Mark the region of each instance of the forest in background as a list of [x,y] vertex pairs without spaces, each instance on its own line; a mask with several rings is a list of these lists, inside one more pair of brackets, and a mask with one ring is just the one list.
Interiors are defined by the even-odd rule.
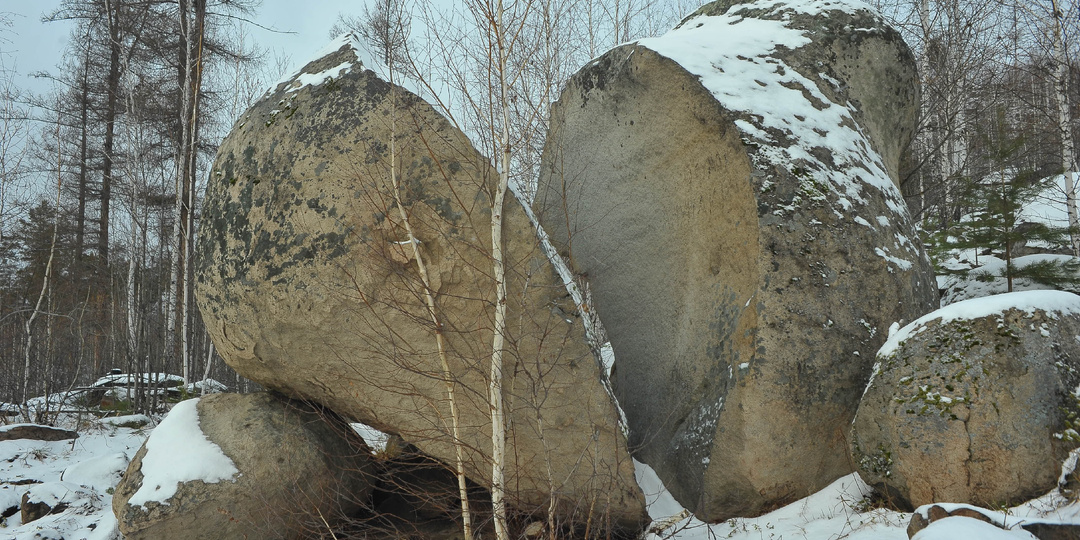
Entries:
[[[12,17],[0,12],[0,374],[0,402],[23,403],[27,398],[87,385],[108,371],[177,373],[190,382],[211,377],[242,390],[248,385],[216,357],[193,301],[190,246],[199,223],[204,183],[218,143],[235,121],[282,74],[285,63],[250,36],[260,7],[257,0],[67,0],[45,19],[72,25],[64,62],[49,74],[54,90],[35,94],[15,86],[3,34],[16,31]],[[1075,201],[1065,182],[1077,169],[1074,143],[1080,104],[1080,7],[1056,0],[872,0],[911,45],[921,74],[922,106],[919,129],[906,162],[902,187],[911,211],[929,239],[953,236],[965,217],[988,202],[973,195],[983,186],[1027,186],[1048,181],[1063,212]],[[354,30],[402,72],[424,80],[487,156],[501,152],[492,122],[507,117],[514,154],[510,168],[513,183],[527,195],[534,180],[546,131],[547,109],[568,77],[592,58],[617,44],[666,31],[699,6],[686,0],[526,0],[508,3],[519,40],[507,60],[518,75],[511,100],[489,99],[494,81],[490,69],[491,43],[485,40],[482,2],[440,4],[423,0],[376,0],[327,24],[327,36]],[[1074,236],[1059,249],[1078,256],[1080,244]],[[154,404],[137,393],[133,408],[145,411]]]

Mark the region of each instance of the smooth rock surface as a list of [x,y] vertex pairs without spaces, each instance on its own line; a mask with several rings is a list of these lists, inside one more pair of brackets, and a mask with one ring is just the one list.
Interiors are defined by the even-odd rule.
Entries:
[[558,248],[587,280],[616,354],[614,388],[628,419],[634,456],[652,466],[676,499],[706,522],[759,514],[815,492],[851,470],[846,435],[877,351],[893,321],[911,320],[937,307],[934,278],[896,184],[899,154],[913,132],[918,99],[913,58],[898,34],[875,15],[842,2],[806,3],[761,2],[711,3],[666,36],[617,47],[586,66],[572,78],[553,110],[535,209]]
[[[1066,292],[1032,291],[965,301],[948,306],[904,328],[880,351],[874,376],[864,395],[851,433],[853,457],[863,478],[901,509],[938,502],[965,503],[994,508],[1018,503],[1051,491],[1057,484],[1062,463],[1070,450],[1080,445],[1080,399],[1074,393],[1080,383],[1080,297]],[[1071,302],[1052,309],[1045,298],[1052,295]],[[992,302],[1006,302],[987,313],[978,310]],[[1010,299],[1021,303],[1021,307],[1008,307]]]
[[[211,174],[197,247],[197,301],[220,355],[239,373],[269,388],[322,403],[337,412],[395,435],[453,468],[457,460],[446,381],[454,388],[467,477],[490,488],[491,421],[487,395],[494,321],[490,210],[497,175],[462,133],[417,96],[378,77],[353,42],[345,40],[251,106],[222,144]],[[637,531],[647,519],[615,405],[603,383],[601,370],[585,343],[581,324],[565,318],[576,311],[543,253],[521,205],[509,195],[505,204],[503,232],[507,255],[508,325],[503,371],[508,426],[506,484],[510,506],[525,512],[545,511],[554,492],[560,520],[611,519],[615,526]],[[400,179],[400,195],[434,291],[449,377],[444,369],[419,267],[394,195],[392,174]]]
[[151,501],[137,506],[128,503],[142,486],[146,474],[141,468],[148,449],[145,444],[133,458],[113,497],[113,509],[124,537],[129,540],[176,540],[196,538],[235,538],[294,539],[310,537],[316,531],[325,531],[324,517],[329,523],[336,523],[365,504],[372,488],[369,482],[372,471],[366,447],[344,422],[307,404],[260,393],[256,394],[216,394],[202,397],[197,405],[199,426],[206,437],[231,459],[239,473],[233,479],[211,483],[198,480],[180,484],[175,494],[162,503]]

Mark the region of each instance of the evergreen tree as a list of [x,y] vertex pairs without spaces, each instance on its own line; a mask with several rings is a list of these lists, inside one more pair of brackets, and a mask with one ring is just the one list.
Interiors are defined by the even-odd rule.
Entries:
[[[982,149],[991,167],[991,173],[979,179],[968,179],[961,193],[961,200],[971,210],[964,219],[954,224],[934,242],[933,252],[939,256],[949,250],[984,249],[1006,261],[999,277],[985,273],[975,278],[989,280],[998,277],[1006,278],[1008,291],[1012,293],[1015,279],[1025,278],[1044,285],[1056,288],[1080,283],[1080,259],[1058,260],[1044,260],[1022,266],[1015,265],[1017,246],[1032,242],[1063,246],[1069,245],[1070,227],[1056,227],[1041,223],[1027,223],[1022,220],[1022,210],[1049,188],[1052,177],[1041,177],[1023,168],[1020,151],[1024,146],[1023,138],[1010,136],[1003,111],[999,111],[991,135],[982,137]],[[939,264],[939,272],[969,275],[973,271],[942,268]]]

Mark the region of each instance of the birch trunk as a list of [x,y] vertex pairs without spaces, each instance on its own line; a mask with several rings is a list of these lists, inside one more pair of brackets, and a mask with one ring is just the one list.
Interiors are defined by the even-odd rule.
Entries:
[[390,115],[391,133],[389,145],[390,159],[390,178],[394,201],[398,209],[399,215],[406,232],[422,283],[426,308],[434,329],[438,355],[451,416],[451,428],[455,453],[455,473],[458,483],[464,536],[466,540],[473,540],[473,533],[470,507],[467,490],[467,480],[465,472],[464,445],[460,435],[460,418],[453,374],[449,365],[447,349],[442,324],[439,317],[429,274],[420,247],[420,243],[414,233],[409,216],[404,207],[400,193],[401,189],[396,163],[396,120],[397,102],[393,68],[389,64],[392,60],[392,55],[388,53],[386,59],[388,64],[392,98]]
[[24,353],[24,367],[22,391],[22,406],[24,418],[28,422],[32,422],[28,403],[29,397],[29,385],[31,374],[31,363],[33,344],[33,337],[32,326],[41,311],[41,307],[48,291],[57,241],[62,187],[62,178],[60,173],[62,164],[62,155],[60,151],[62,144],[60,136],[60,122],[58,118],[56,129],[57,146],[57,182],[56,195],[54,203],[54,219],[49,254],[44,271],[42,286],[33,310],[30,315],[25,325],[26,337]]
[[1069,65],[1064,43],[1063,14],[1060,9],[1058,0],[1052,0],[1053,18],[1052,49],[1055,65],[1054,94],[1057,106],[1057,125],[1061,139],[1062,150],[1063,188],[1065,192],[1069,223],[1072,255],[1080,257],[1080,220],[1078,216],[1076,204],[1076,174],[1075,145],[1071,127],[1071,115],[1069,105]]
[[502,216],[504,209],[505,196],[509,183],[511,155],[507,63],[507,56],[503,1],[499,0],[497,4],[494,30],[497,43],[499,91],[499,106],[501,114],[501,133],[498,138],[502,155],[499,171],[499,183],[494,198],[492,212],[492,255],[496,288],[494,330],[489,385],[489,402],[492,424],[492,483],[491,490],[496,537],[500,540],[509,540],[506,518],[505,483],[505,452],[506,431],[503,398],[503,354],[505,343],[506,321],[506,284],[502,234]]

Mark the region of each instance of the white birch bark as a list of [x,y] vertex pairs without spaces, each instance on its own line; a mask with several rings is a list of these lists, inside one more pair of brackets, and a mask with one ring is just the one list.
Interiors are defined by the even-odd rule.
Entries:
[[496,289],[494,331],[489,382],[489,402],[492,424],[492,483],[491,490],[496,537],[500,540],[508,540],[509,536],[506,519],[505,482],[505,451],[506,431],[503,398],[503,357],[506,327],[506,283],[502,233],[502,217],[506,192],[509,184],[511,153],[508,88],[507,55],[503,1],[497,0],[494,32],[496,37],[499,87],[499,106],[501,114],[501,133],[497,138],[502,153],[499,171],[499,184],[496,191],[491,214],[492,256]]
[[449,365],[447,348],[430,278],[420,247],[420,243],[415,235],[409,216],[404,207],[400,192],[401,188],[396,166],[396,129],[397,95],[393,68],[390,62],[392,56],[388,50],[387,59],[391,89],[390,121],[391,125],[389,141],[391,187],[400,218],[405,229],[423,286],[425,304],[434,329],[438,355],[450,410],[451,430],[455,452],[455,474],[458,484],[464,536],[466,540],[473,540],[473,531],[465,470],[464,445],[460,432],[460,418],[453,374]]
[[58,119],[56,128],[57,148],[57,182],[56,195],[54,203],[54,211],[53,230],[50,245],[49,254],[44,271],[42,286],[33,310],[27,320],[25,326],[26,336],[24,353],[24,366],[22,390],[22,404],[23,412],[26,422],[32,422],[28,403],[29,397],[29,384],[31,376],[31,364],[33,344],[33,336],[32,327],[34,322],[41,312],[41,307],[48,291],[57,241],[62,185],[61,168],[62,164],[60,130],[60,123]]
[[1057,126],[1061,139],[1061,157],[1063,173],[1063,188],[1065,192],[1070,231],[1071,247],[1073,256],[1080,256],[1080,219],[1077,212],[1076,197],[1076,172],[1075,145],[1071,127],[1071,115],[1069,105],[1069,65],[1064,40],[1063,15],[1058,0],[1051,0],[1052,8],[1052,51],[1055,65],[1054,86],[1054,94],[1057,107]]

